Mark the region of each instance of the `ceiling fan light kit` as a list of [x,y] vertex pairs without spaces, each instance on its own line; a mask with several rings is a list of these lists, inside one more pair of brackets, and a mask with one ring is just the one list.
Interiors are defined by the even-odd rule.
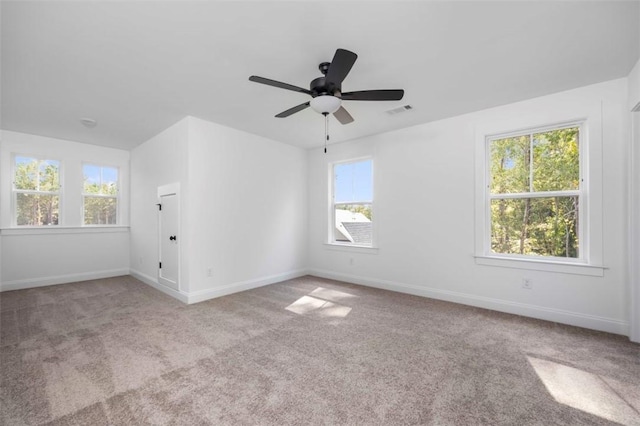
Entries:
[[[277,118],[284,118],[310,107],[317,112],[324,115],[326,120],[328,114],[332,114],[343,125],[351,123],[355,120],[342,105],[342,101],[397,101],[403,98],[404,90],[400,89],[390,90],[370,90],[351,92],[342,92],[342,83],[352,68],[357,58],[356,54],[344,49],[337,49],[333,58],[332,62],[322,62],[318,67],[323,76],[311,81],[309,90],[293,85],[257,76],[250,76],[248,80],[271,86],[306,94],[312,97],[310,101],[293,107],[276,115]],[[325,131],[325,142],[328,138],[327,130]],[[324,124],[326,130],[328,124]]]
[[341,99],[335,96],[327,95],[321,95],[314,98],[310,101],[310,105],[312,109],[319,113],[324,114],[333,114],[340,108],[341,104]]

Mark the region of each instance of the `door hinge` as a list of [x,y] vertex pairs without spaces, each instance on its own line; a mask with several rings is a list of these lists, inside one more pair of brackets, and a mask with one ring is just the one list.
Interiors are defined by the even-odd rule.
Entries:
[[159,203],[155,205],[159,206],[158,207],[161,212],[162,208],[162,204]]
[[160,261],[159,263],[159,269],[163,268],[162,267],[162,263]]

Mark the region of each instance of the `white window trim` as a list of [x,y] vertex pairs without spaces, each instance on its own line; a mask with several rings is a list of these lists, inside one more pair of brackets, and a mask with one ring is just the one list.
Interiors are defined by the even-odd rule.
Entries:
[[[348,251],[377,252],[377,222],[375,218],[375,163],[373,156],[366,156],[337,161],[329,163],[328,172],[329,189],[328,194],[328,204],[329,208],[328,215],[329,221],[327,229],[327,240],[326,244],[328,248],[344,249]],[[336,203],[339,205],[348,204],[370,204],[372,217],[374,218],[372,222],[372,245],[363,245],[352,243],[339,242],[334,240],[335,216],[335,173],[334,169],[336,165],[340,165],[361,162],[363,161],[371,161],[372,165],[372,174],[371,178],[373,188],[371,201],[353,201]]]
[[[63,198],[63,161],[45,156],[40,155],[26,154],[15,152],[11,154],[11,166],[10,170],[11,184],[11,226],[15,228],[43,228],[58,227],[63,224]],[[58,191],[53,192],[49,191],[27,190],[19,190],[15,187],[16,157],[25,157],[34,159],[38,161],[56,161],[59,163],[58,176],[59,180],[58,185]],[[17,225],[17,194],[19,193],[58,195],[58,225]]]
[[[481,265],[595,276],[603,276],[606,269],[603,265],[602,196],[602,103],[590,105],[584,117],[578,118],[551,114],[557,119],[539,118],[523,117],[512,124],[511,128],[505,128],[504,123],[488,123],[476,127],[476,211],[475,226],[476,232],[474,257],[477,264]],[[492,253],[490,247],[491,229],[488,203],[490,199],[489,186],[489,141],[497,138],[567,127],[580,126],[580,163],[581,183],[579,191],[580,201],[580,259],[536,256],[509,255]],[[575,191],[558,191],[560,195]]]
[[335,242],[337,243],[324,243],[327,249],[337,251],[349,252],[353,253],[372,254],[378,254],[379,250],[379,247],[357,245],[353,244],[344,244]]
[[[95,227],[99,228],[106,227],[121,227],[121,199],[120,195],[121,191],[121,172],[119,166],[104,164],[100,164],[92,162],[81,162],[82,188],[81,192],[82,196],[81,210],[80,214],[82,227],[92,228]],[[109,168],[116,169],[117,173],[117,183],[116,181],[117,188],[116,195],[98,194],[89,194],[84,191],[84,166],[91,166],[103,168]],[[85,224],[85,201],[86,197],[105,198],[116,198],[116,224]]]
[[77,234],[102,233],[128,233],[131,227],[127,226],[91,226],[87,227],[65,226],[23,226],[16,228],[6,228],[0,229],[0,235],[5,236],[38,235]]
[[[560,123],[555,125],[525,129],[521,131],[489,135],[485,139],[485,220],[484,247],[483,254],[488,257],[507,258],[522,260],[532,260],[536,261],[541,259],[548,262],[571,263],[577,263],[588,264],[588,243],[583,245],[585,241],[586,233],[582,224],[588,220],[588,210],[580,207],[578,220],[579,226],[579,233],[578,237],[580,244],[577,258],[571,258],[548,256],[540,256],[494,253],[491,249],[491,227],[490,204],[493,199],[513,199],[536,198],[546,198],[556,196],[578,196],[581,207],[585,196],[585,188],[588,184],[587,174],[585,173],[587,165],[583,163],[583,152],[585,151],[584,120],[574,122]],[[577,127],[579,131],[579,156],[580,184],[578,190],[529,192],[521,193],[492,194],[490,190],[491,176],[489,164],[491,159],[490,145],[494,141],[511,137],[529,135],[531,144],[533,144],[533,134],[573,127]],[[534,170],[529,170],[532,175]]]

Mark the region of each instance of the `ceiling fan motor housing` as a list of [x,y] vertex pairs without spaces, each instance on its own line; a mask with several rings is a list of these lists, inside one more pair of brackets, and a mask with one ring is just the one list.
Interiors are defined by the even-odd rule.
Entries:
[[326,82],[326,77],[322,76],[324,77],[319,77],[311,81],[310,86],[310,91],[312,92],[312,96],[314,97],[322,95],[330,95],[334,96],[340,93],[341,89],[341,86]]

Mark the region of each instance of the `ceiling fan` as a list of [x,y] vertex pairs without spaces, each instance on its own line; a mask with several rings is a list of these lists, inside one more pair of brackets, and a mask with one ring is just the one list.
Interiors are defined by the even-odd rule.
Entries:
[[342,92],[342,83],[352,68],[357,58],[356,54],[344,49],[337,49],[332,61],[319,64],[319,69],[323,75],[311,81],[309,90],[296,86],[258,76],[250,76],[249,80],[258,83],[307,94],[313,98],[309,101],[279,113],[274,117],[284,118],[310,107],[325,116],[332,113],[340,123],[345,124],[353,122],[353,118],[342,105],[342,101],[397,101],[403,98],[404,90],[370,90],[350,92]]

